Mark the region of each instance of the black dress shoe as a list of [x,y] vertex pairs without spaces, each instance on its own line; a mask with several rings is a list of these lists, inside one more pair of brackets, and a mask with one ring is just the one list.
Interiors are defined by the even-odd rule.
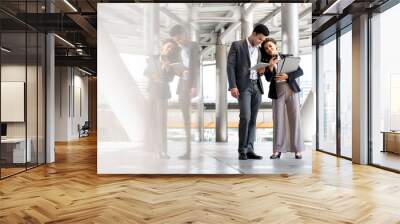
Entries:
[[161,159],[169,159],[170,158],[168,154],[165,152],[159,152],[159,155]]
[[277,153],[279,154],[275,154],[275,153],[270,156],[270,159],[279,159],[281,155],[281,152]]
[[190,153],[186,153],[183,155],[179,156],[179,159],[184,160],[190,159],[191,157]]
[[247,160],[248,159],[245,153],[239,153],[239,160]]
[[246,155],[248,159],[258,159],[258,160],[263,158],[263,157],[258,155],[253,152],[251,153],[247,153]]
[[295,159],[302,159],[302,155],[300,154],[295,154]]

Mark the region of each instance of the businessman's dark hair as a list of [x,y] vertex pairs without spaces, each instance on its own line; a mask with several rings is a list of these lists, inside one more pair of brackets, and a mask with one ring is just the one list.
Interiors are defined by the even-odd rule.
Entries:
[[269,34],[269,29],[263,24],[258,24],[254,27],[253,32],[255,32],[257,36],[257,34],[262,34],[266,36],[270,35]]
[[173,37],[177,35],[182,35],[186,34],[186,32],[185,28],[181,25],[176,25],[174,26],[170,29],[169,34],[172,38]]

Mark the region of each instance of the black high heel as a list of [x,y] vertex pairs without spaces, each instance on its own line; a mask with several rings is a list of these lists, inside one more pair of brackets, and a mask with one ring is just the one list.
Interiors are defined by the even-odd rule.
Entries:
[[275,154],[275,153],[270,156],[270,159],[279,159],[281,155],[281,152],[277,153],[279,154]]
[[165,152],[159,152],[159,157],[162,159],[169,159],[170,158],[169,155]]
[[295,159],[302,159],[302,155],[301,154],[297,154],[296,152],[295,157]]

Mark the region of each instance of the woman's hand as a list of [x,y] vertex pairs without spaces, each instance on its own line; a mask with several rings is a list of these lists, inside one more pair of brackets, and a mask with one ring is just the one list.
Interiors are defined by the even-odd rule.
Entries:
[[277,66],[278,60],[277,58],[271,58],[271,61],[270,59],[268,69],[272,72],[274,68],[278,67]]
[[278,74],[275,78],[275,80],[279,81],[283,81],[288,79],[288,75],[285,73],[282,73]]
[[279,61],[277,57],[274,57],[270,59],[269,64],[274,66],[277,65],[277,64]]
[[[271,57],[270,61],[269,62],[270,65],[268,67],[271,72],[272,72],[274,67],[276,67],[279,61],[278,57]],[[278,52],[276,51],[274,51],[272,55],[278,55]]]

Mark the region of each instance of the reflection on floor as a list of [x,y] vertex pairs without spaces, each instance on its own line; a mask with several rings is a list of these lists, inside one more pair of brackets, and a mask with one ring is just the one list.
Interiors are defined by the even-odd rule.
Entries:
[[3,178],[26,170],[37,166],[39,164],[34,163],[30,163],[24,164],[25,163],[11,164],[7,164],[3,163],[2,165],[1,163],[1,168],[0,173],[1,173],[0,177]]
[[180,157],[185,153],[185,144],[181,141],[168,141],[168,159],[160,157],[157,150],[144,152],[141,146],[132,146],[128,144],[120,143],[99,143],[98,148],[98,172],[101,174],[278,174],[311,173],[312,169],[312,165],[311,146],[306,146],[307,150],[303,154],[303,159],[296,160],[293,153],[286,153],[278,160],[270,160],[269,157],[272,151],[272,142],[259,143],[255,144],[255,152],[263,156],[264,160],[252,160],[238,161],[237,143],[200,143],[192,142],[192,151],[190,159],[185,159]]
[[2,178],[12,175],[16,173],[21,172],[25,170],[25,167],[21,168],[1,168],[1,178]]
[[389,152],[374,151],[373,158],[373,164],[374,164],[386,167],[397,170],[400,170],[400,155],[398,154],[393,153]]
[[[271,128],[257,128],[255,142],[259,143],[261,142],[265,142],[272,141],[273,133],[273,129]],[[185,137],[184,129],[180,128],[169,128],[168,131],[168,135],[169,139],[184,139]],[[213,128],[204,128],[204,141],[207,142],[215,142],[216,138],[215,129]],[[238,142],[238,129],[236,128],[228,128],[228,136],[229,142]],[[196,129],[192,129],[192,140],[197,141],[198,141],[198,130]]]

